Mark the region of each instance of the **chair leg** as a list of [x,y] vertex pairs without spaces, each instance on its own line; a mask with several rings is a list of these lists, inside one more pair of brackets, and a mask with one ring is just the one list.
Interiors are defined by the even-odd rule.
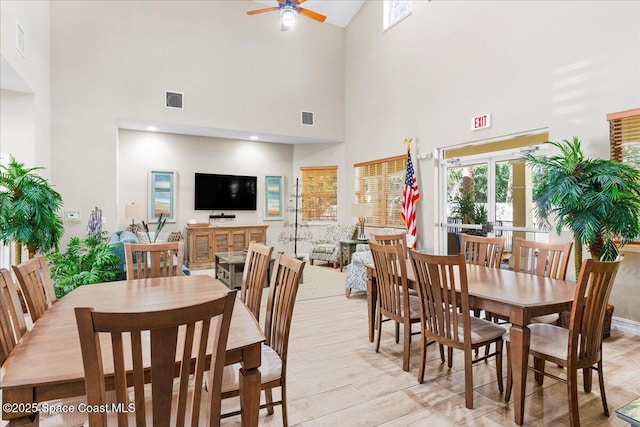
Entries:
[[382,332],[381,327],[382,324],[381,319],[382,315],[378,312],[376,321],[378,333],[377,338],[375,350],[376,353],[379,352],[381,337]]
[[411,333],[411,323],[404,323],[403,340],[403,370],[408,372],[409,370],[410,355]]
[[444,346],[443,344],[439,344],[440,354],[442,364],[443,363],[445,362]]
[[309,258],[310,265],[313,265],[314,259],[313,258]]
[[[265,390],[265,399],[266,403],[270,404],[273,403],[272,388],[271,390],[270,388]],[[274,411],[273,406],[269,406],[268,405],[267,410],[268,415],[273,415]]]
[[510,347],[509,342],[506,343],[507,367],[507,382],[504,399],[505,399],[505,402],[509,402],[513,384],[512,383],[512,368],[510,356]]
[[465,371],[465,405],[467,409],[473,409],[473,387],[472,354],[469,352],[465,351],[464,357]]
[[544,381],[545,364],[545,360],[538,358],[534,358],[534,369],[536,369],[535,374],[534,376],[536,381],[539,386],[542,386]]
[[597,371],[598,369],[599,384],[601,397],[604,413],[608,418],[609,416],[609,412],[607,403],[604,383],[604,379],[603,366],[602,360],[600,360],[597,365],[598,366]]
[[346,298],[350,298],[351,293],[352,289],[346,287],[345,290],[345,296]]
[[397,345],[399,343],[399,339],[400,325],[398,322],[394,322],[395,324],[395,341]]
[[495,342],[496,350],[496,370],[498,386],[500,392],[503,392],[504,388],[503,384],[502,369],[502,356],[503,342],[504,341],[500,340]]
[[335,260],[333,263],[333,268],[336,269],[338,268],[338,264]]
[[284,381],[281,386],[281,402],[282,402],[281,406],[283,423],[283,427],[288,427],[288,420],[286,394],[286,389]]
[[583,368],[583,377],[584,381],[583,388],[584,386],[584,391],[588,393],[591,392],[592,388],[592,371],[591,367],[587,368]]
[[422,334],[421,332],[421,358],[419,370],[418,375],[418,381],[421,385],[424,381],[424,374],[426,366],[426,359],[428,340],[423,332]]
[[577,381],[577,369],[573,368],[567,367],[567,389],[568,393],[569,413],[569,419],[571,427],[579,427],[580,425],[579,413],[578,404]]
[[449,347],[448,350],[448,368],[450,369],[452,368],[453,352],[453,348]]

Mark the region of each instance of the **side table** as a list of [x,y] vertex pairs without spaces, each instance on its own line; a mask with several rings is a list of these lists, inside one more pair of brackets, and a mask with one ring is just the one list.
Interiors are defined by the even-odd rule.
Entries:
[[617,416],[621,419],[629,423],[634,427],[640,426],[640,398],[635,400],[620,408],[615,411]]
[[364,244],[368,242],[368,240],[358,239],[354,240],[342,240],[338,243],[340,243],[340,272],[344,271],[343,270],[343,266],[349,264],[351,261],[351,257],[355,249],[357,244]]

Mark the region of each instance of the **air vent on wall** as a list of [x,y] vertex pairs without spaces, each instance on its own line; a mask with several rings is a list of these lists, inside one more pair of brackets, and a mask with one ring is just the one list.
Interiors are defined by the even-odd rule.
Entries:
[[314,126],[314,113],[312,112],[306,111],[302,111],[301,114],[301,124],[304,125]]
[[165,94],[165,107],[170,108],[183,109],[183,93],[166,91]]
[[16,46],[19,51],[22,55],[26,57],[25,52],[25,34],[23,28],[19,25],[21,24],[16,24],[17,26],[16,41],[17,45]]

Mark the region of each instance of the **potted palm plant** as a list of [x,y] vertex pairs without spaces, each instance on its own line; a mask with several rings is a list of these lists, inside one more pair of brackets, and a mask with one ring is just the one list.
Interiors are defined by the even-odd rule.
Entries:
[[47,180],[36,173],[41,167],[25,168],[23,163],[16,162],[15,158],[11,157],[9,164],[0,166],[0,239],[5,245],[12,241],[16,243],[16,262],[21,263],[22,245],[27,246],[30,258],[37,252],[47,252],[53,248],[57,249],[64,230],[62,221],[57,212],[62,206],[62,199],[59,193],[53,189]]
[[584,158],[579,138],[574,137],[572,141],[548,142],[560,150],[560,155],[535,157],[530,154],[524,156],[525,162],[536,170],[534,182],[534,196],[535,212],[539,225],[548,228],[553,216],[557,221],[557,232],[560,233],[563,227],[569,228],[574,236],[575,259],[575,271],[579,272],[582,262],[583,245],[587,247],[593,259],[604,261],[614,261],[618,256],[618,241],[620,246],[640,237],[640,171],[623,164],[609,160]]

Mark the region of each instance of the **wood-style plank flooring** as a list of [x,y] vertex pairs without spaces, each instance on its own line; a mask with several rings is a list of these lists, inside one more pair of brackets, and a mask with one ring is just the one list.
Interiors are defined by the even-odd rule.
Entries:
[[[368,341],[366,295],[357,292],[350,299],[340,296],[297,301],[294,311],[288,362],[288,408],[290,425],[303,427],[320,426],[497,426],[514,426],[512,404],[506,404],[497,388],[493,360],[474,365],[474,410],[465,409],[463,360],[460,352],[454,353],[454,364],[451,370],[441,363],[437,349],[430,345],[428,355],[429,364],[423,385],[417,382],[420,349],[419,336],[412,341],[410,373],[402,370],[402,340],[396,345],[391,323],[384,324],[380,353],[375,353],[373,344]],[[612,337],[604,341],[604,364],[606,388],[610,417],[603,415],[595,372],[593,392],[587,394],[579,390],[581,426],[623,426],[628,425],[616,417],[614,410],[640,396],[640,337],[613,330]],[[569,426],[566,384],[545,377],[544,387],[534,385],[533,372],[528,372],[525,426]],[[282,426],[280,409],[276,408],[275,415],[269,416],[264,409],[260,413],[260,426]],[[239,417],[222,420],[225,426],[240,425]],[[561,372],[557,367],[547,364],[547,370]],[[236,402],[226,401],[224,407],[234,406]],[[506,359],[503,372],[506,376]]]

